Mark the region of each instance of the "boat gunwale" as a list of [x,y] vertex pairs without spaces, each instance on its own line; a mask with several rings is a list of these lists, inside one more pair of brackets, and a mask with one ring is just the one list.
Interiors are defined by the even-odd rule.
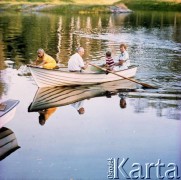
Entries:
[[[29,66],[29,68],[33,68],[45,70],[52,71],[60,72],[64,73],[73,74],[83,74],[83,75],[87,74],[90,75],[88,74],[92,75],[95,74],[93,75],[100,74],[105,74],[105,71],[102,71],[102,73],[98,72],[76,72],[62,71],[59,69],[49,69],[43,68],[36,66]],[[127,68],[129,69],[118,70],[120,71],[114,71],[117,73],[133,69],[138,67],[138,65],[132,65]],[[60,67],[63,68],[68,68],[66,67]]]
[[[4,113],[0,114],[0,117],[2,117],[12,110],[13,109],[18,105],[20,101],[19,100],[9,99],[5,101],[2,102],[5,103],[8,101],[14,101],[13,105],[12,105],[6,110],[5,108],[4,112],[5,110],[4,114],[2,114]],[[2,112],[3,112],[3,111],[2,110]]]

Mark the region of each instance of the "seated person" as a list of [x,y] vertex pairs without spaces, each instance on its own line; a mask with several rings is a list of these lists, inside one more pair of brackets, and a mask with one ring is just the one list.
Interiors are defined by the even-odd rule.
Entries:
[[116,63],[115,64],[114,70],[116,71],[121,70],[128,69],[128,65],[129,67],[130,65],[129,55],[127,51],[126,52],[127,46],[125,44],[121,44],[120,47],[121,54],[120,55],[118,59],[118,62]]
[[112,57],[111,58],[111,53],[112,52],[108,51],[106,53],[106,66],[108,70],[113,70],[114,66],[114,61]]
[[77,52],[73,55],[71,56],[68,62],[68,70],[71,72],[81,72],[82,68],[84,70],[88,67],[88,63],[84,64],[82,57],[84,54],[84,48],[80,47],[78,49],[77,47]]
[[37,53],[38,55],[37,59],[36,60],[33,64],[37,66],[42,67],[46,69],[54,69],[56,66],[56,62],[52,57],[45,53],[46,52],[42,49],[38,49]]

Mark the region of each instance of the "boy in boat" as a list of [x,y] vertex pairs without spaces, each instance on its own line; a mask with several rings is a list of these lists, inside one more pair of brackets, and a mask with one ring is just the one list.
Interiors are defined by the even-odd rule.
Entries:
[[82,68],[84,70],[88,67],[88,63],[87,61],[85,65],[82,58],[82,57],[84,54],[84,48],[82,47],[80,47],[76,49],[77,52],[73,55],[71,56],[68,62],[68,70],[71,72],[81,72]]
[[56,61],[53,59],[55,58],[53,58],[47,54],[45,52],[43,49],[38,49],[37,54],[38,56],[36,60],[33,64],[34,65],[45,68],[46,69],[54,69],[56,66]]
[[119,70],[128,69],[128,66],[130,66],[129,54],[128,53],[126,50],[127,50],[127,46],[125,44],[121,44],[120,47],[120,51],[121,53],[118,59],[118,61],[119,62],[115,63],[115,67],[114,70],[118,71]]
[[114,61],[112,57],[111,58],[111,53],[112,52],[108,51],[106,53],[106,68],[109,70],[113,70],[114,66]]

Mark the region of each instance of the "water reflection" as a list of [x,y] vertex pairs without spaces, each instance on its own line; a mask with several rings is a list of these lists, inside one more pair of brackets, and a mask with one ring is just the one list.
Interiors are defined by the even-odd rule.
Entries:
[[75,108],[80,115],[85,113],[85,110],[83,106],[84,106],[84,100],[76,102],[70,105],[73,105],[71,106]]
[[111,50],[114,58],[119,54],[119,44],[124,41],[129,47],[128,51],[132,62],[140,66],[136,78],[149,83],[161,84],[165,88],[169,88],[180,89],[180,66],[176,66],[180,61],[180,57],[181,47],[180,49],[181,35],[180,31],[181,23],[181,13],[151,12],[137,12],[130,14],[120,14],[112,15],[108,14],[104,15],[67,15],[35,14],[23,14],[19,13],[15,14],[5,13],[1,13],[0,18],[0,58],[0,68],[3,68],[4,61],[11,61],[15,62],[15,67],[19,67],[32,61],[36,58],[36,49],[43,48],[53,57],[66,66],[69,58],[74,52],[76,47],[80,45],[84,47],[85,51],[84,59],[102,62],[104,61],[104,56],[107,49]]
[[4,90],[4,85],[2,81],[2,74],[0,70],[0,97],[2,97]]
[[78,102],[80,103],[72,105],[77,109],[80,108],[81,104],[80,102],[83,100],[101,96],[107,96],[113,94],[114,94],[119,91],[134,90],[135,90],[136,86],[135,84],[127,80],[120,80],[118,81],[111,82],[105,83],[103,83],[99,85],[86,86],[66,87],[59,87],[39,88],[36,93],[32,103],[30,105],[28,111],[30,112],[42,110],[54,107],[64,106]]
[[179,93],[173,94],[173,92],[171,93],[167,92],[162,94],[152,92],[150,93],[143,93],[145,92],[138,93],[134,93],[130,92],[129,95],[131,101],[131,105],[134,106],[135,113],[146,113],[150,108],[154,109],[154,111],[158,117],[165,117],[169,119],[180,120],[181,120],[181,94]]
[[122,93],[119,93],[120,101],[120,108],[124,109],[124,107],[125,109],[127,104],[126,101],[126,95]]
[[4,106],[4,108],[0,110],[0,161],[4,159],[12,153],[16,151],[16,150],[20,148],[20,147],[18,144],[16,137],[14,133],[11,129],[4,127],[8,122],[12,120],[14,116],[16,111],[16,107],[19,102],[20,101],[14,100],[8,100],[0,103],[1,107]]
[[1,136],[0,143],[0,161],[4,159],[12,153],[16,151],[16,150],[20,148],[20,146],[18,144],[16,137],[14,133],[11,129],[4,127],[3,126],[0,130],[0,138]]
[[70,105],[75,108],[78,113],[82,114],[86,113],[85,104],[85,100],[89,100],[93,98],[102,97],[110,98],[115,96],[119,96],[120,100],[118,105],[122,109],[126,109],[128,104],[134,107],[134,113],[146,113],[151,107],[155,111],[156,115],[160,117],[165,116],[170,119],[181,120],[181,111],[180,113],[181,106],[180,101],[181,97],[180,94],[170,94],[167,92],[160,95],[157,90],[153,91],[146,90],[146,91],[142,89],[140,93],[136,88],[135,84],[125,80],[124,83],[121,81],[114,82],[108,83],[104,83],[99,85],[89,86],[64,87],[44,88],[39,88],[36,93],[34,98],[28,109],[29,112],[37,112],[40,114],[39,118],[42,118],[43,125],[47,119],[55,112],[57,107],[61,107],[63,106]]
[[63,106],[70,105],[77,111],[79,115],[83,115],[86,111],[84,107],[84,104],[86,99],[90,99],[96,97],[105,96],[109,98],[113,95],[117,94],[120,91],[134,91],[136,87],[137,86],[133,83],[126,80],[117,81],[111,82],[110,82],[92,86],[87,86],[65,87],[59,87],[39,88],[36,93],[32,103],[30,104],[28,108],[28,112],[38,112],[39,114],[39,123],[42,125],[46,124],[45,123],[53,113],[57,110],[57,107]]
[[[135,42],[135,36],[128,39],[127,34],[134,35],[138,34],[141,27],[145,31],[142,33],[149,35],[154,31],[154,35],[158,36],[162,39],[175,41],[179,43],[181,42],[181,35],[179,30],[181,25],[180,17],[180,13],[171,13],[167,14],[155,12],[137,12],[132,14],[102,15],[86,15],[62,16],[37,14],[28,14],[24,15],[20,13],[15,15],[15,14],[2,13],[0,17],[1,22],[0,29],[2,49],[5,59],[9,58],[16,62],[17,66],[20,62],[29,62],[30,59],[34,61],[35,55],[32,54],[40,47],[44,48],[49,54],[57,57],[57,60],[66,63],[70,56],[74,51],[76,46],[82,45],[86,50],[86,59],[91,57],[97,59],[103,56],[99,53],[105,51],[105,48],[111,48],[115,49],[116,42],[125,42],[132,46]],[[118,35],[124,35],[122,39],[115,37]],[[110,40],[110,42],[102,42],[102,40]],[[2,34],[5,32],[5,36]],[[137,44],[140,41],[136,41]],[[106,39],[106,35],[108,35]]]
[[39,111],[38,110],[39,116],[39,121],[40,125],[44,125],[49,118],[57,109],[56,107],[51,107],[53,108],[49,108]]

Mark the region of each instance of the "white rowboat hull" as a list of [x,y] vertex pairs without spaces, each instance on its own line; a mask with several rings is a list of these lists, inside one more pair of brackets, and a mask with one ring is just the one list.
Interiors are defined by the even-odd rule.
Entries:
[[[33,77],[33,78],[38,86],[39,87],[48,87],[63,86],[67,86],[86,85],[97,84],[114,81],[122,79],[124,79],[111,73],[107,74],[105,74],[105,72],[100,73],[88,72],[90,73],[84,72],[81,73],[77,72],[69,72],[61,70],[53,70],[36,67],[29,67],[31,73]],[[137,70],[137,66],[133,66],[128,69],[115,72],[118,74],[124,76],[128,78],[136,76],[135,75]]]

